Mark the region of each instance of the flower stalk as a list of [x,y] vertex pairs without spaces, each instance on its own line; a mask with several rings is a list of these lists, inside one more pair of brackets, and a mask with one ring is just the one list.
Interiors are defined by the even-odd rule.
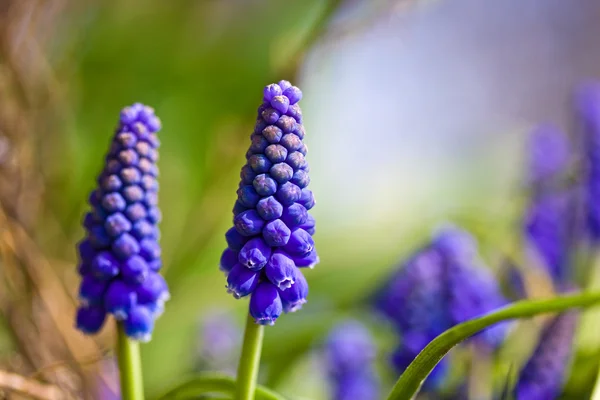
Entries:
[[254,400],[261,355],[264,332],[264,326],[256,323],[254,318],[249,314],[247,319],[241,355],[238,370],[235,400]]
[[128,337],[124,327],[123,322],[117,322],[117,329],[118,333],[117,338],[117,353],[120,375],[121,396],[122,400],[144,400],[143,383],[141,362],[139,346],[139,342]]

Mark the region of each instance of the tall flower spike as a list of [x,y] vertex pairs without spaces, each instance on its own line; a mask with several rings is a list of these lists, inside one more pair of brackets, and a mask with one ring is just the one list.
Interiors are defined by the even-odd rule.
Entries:
[[553,400],[560,395],[566,375],[572,348],[575,329],[578,315],[574,312],[568,312],[555,317],[543,331],[540,337],[538,346],[520,373],[514,392],[515,400],[542,399]]
[[600,198],[600,83],[591,83],[581,88],[576,98],[576,108],[579,124],[582,131],[583,143],[583,148],[586,153],[586,162],[584,163],[585,183],[586,220],[589,236],[596,242],[600,241],[600,204],[597,199]]
[[126,334],[133,339],[141,341],[150,340],[155,320],[163,310],[169,294],[166,282],[158,272],[161,267],[161,251],[158,243],[160,212],[157,206],[158,170],[157,166],[159,141],[156,135],[161,125],[152,108],[137,103],[122,110],[120,120],[105,160],[104,167],[97,180],[98,185],[92,192],[89,198],[91,209],[82,221],[87,235],[78,245],[79,263],[79,272],[82,277],[79,295],[81,304],[77,312],[76,325],[79,330],[87,334],[95,334],[101,329],[108,313],[123,322]]
[[332,394],[331,399],[336,400],[365,399],[378,399],[379,382],[375,373],[373,364],[376,356],[376,349],[371,335],[363,325],[356,321],[347,321],[334,328],[330,334],[325,345],[324,352]]
[[221,257],[220,268],[227,276],[227,290],[237,298],[251,296],[250,313],[259,324],[272,325],[282,312],[297,311],[306,301],[308,286],[299,268],[314,267],[319,261],[312,236],[315,230],[315,221],[307,212],[315,205],[313,194],[307,187],[309,183],[308,166],[305,158],[307,149],[303,141],[305,135],[299,103],[303,92],[285,80],[281,82],[266,86],[263,93],[263,103],[258,109],[258,117],[246,157],[247,162],[242,168],[236,202],[233,209],[233,227],[226,233],[227,247]]

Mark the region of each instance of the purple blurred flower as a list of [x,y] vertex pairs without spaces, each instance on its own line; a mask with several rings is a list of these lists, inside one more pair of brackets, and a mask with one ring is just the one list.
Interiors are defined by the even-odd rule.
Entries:
[[297,103],[302,97],[301,90],[285,81],[266,86],[263,93],[263,104],[259,107],[257,121],[246,156],[247,162],[241,170],[237,201],[234,207],[233,228],[226,233],[228,247],[221,256],[220,269],[228,275],[227,284],[228,291],[238,298],[251,295],[250,312],[258,324],[273,324],[282,312],[297,311],[306,301],[308,287],[299,267],[313,267],[319,260],[314,247],[314,219],[307,212],[315,204],[312,192],[306,188],[310,181],[308,174],[308,165],[305,159],[306,147],[303,142],[304,131],[301,112]]
[[530,134],[529,149],[529,157],[528,176],[529,184],[533,186],[535,191],[538,186],[546,187],[550,184],[555,183],[557,178],[564,173],[570,162],[571,150],[568,138],[565,134],[552,125],[540,125]]
[[83,223],[87,235],[78,245],[80,263],[78,268],[82,278],[79,295],[81,304],[76,317],[76,328],[87,334],[95,334],[101,329],[108,312],[124,323],[126,334],[135,340],[146,341],[150,340],[155,320],[162,311],[169,294],[166,282],[158,273],[161,265],[157,225],[160,219],[160,212],[157,207],[158,171],[156,164],[159,144],[156,133],[160,128],[160,123],[152,108],[137,103],[122,110],[120,121],[105,160],[104,168],[97,179],[98,185],[88,198],[92,210],[86,214]]
[[574,312],[568,312],[555,317],[542,332],[537,347],[521,372],[514,392],[516,400],[542,399],[549,400],[557,398],[561,393],[571,355],[574,335],[578,315]]
[[595,82],[583,86],[577,94],[575,105],[579,123],[583,138],[583,148],[586,153],[585,172],[585,183],[586,192],[585,196],[586,210],[586,219],[588,232],[592,239],[596,242],[600,239],[600,202],[597,201],[600,197],[600,83]]
[[202,319],[201,326],[201,334],[198,353],[202,365],[202,369],[213,370],[234,374],[236,370],[238,353],[242,337],[242,332],[235,322],[229,315],[220,313],[211,313]]
[[363,325],[356,321],[347,321],[337,326],[331,331],[325,344],[324,353],[330,383],[332,387],[332,399],[336,400],[365,399],[377,399],[379,391],[379,381],[375,373],[373,365],[376,354],[376,349],[371,335]]

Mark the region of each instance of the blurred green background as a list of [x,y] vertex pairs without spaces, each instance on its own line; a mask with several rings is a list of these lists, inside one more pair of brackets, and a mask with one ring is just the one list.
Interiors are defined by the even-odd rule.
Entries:
[[[65,359],[86,365],[82,374],[97,374],[98,363],[67,343],[80,335],[71,328],[69,309],[55,308],[53,323],[61,315],[66,328],[44,328],[44,309],[63,304],[53,298],[55,290],[64,290],[71,300],[77,286],[74,245],[84,235],[80,223],[121,107],[138,101],[153,106],[163,123],[160,171],[164,272],[173,296],[157,324],[152,342],[143,346],[144,375],[147,394],[157,395],[193,372],[198,363],[199,330],[203,316],[215,310],[234,313],[242,322],[248,302],[233,300],[224,290],[225,281],[217,266],[231,218],[237,181],[264,84],[286,78],[305,90],[303,103],[313,186],[318,204],[314,211],[321,264],[306,275],[310,284],[310,300],[302,312],[283,317],[266,333],[262,380],[284,394],[298,398],[325,399],[327,390],[308,352],[336,322],[351,315],[371,324],[382,348],[381,369],[386,363],[385,348],[395,342],[389,331],[372,320],[368,311],[361,311],[369,295],[396,263],[426,238],[438,223],[451,219],[477,234],[485,260],[497,270],[503,256],[519,243],[521,150],[523,136],[537,118],[553,118],[554,105],[542,106],[524,114],[513,113],[501,95],[496,109],[491,99],[484,105],[471,99],[444,102],[445,115],[456,115],[462,124],[452,123],[453,131],[469,130],[472,136],[448,133],[423,121],[436,120],[435,97],[461,90],[447,86],[432,89],[428,72],[396,64],[404,55],[419,60],[419,53],[407,52],[385,58],[369,53],[393,40],[418,50],[420,28],[401,30],[405,27],[433,26],[450,2],[305,0],[145,1],[141,0],[86,2],[0,1],[2,44],[0,62],[0,155],[3,222],[2,273],[9,287],[2,296],[4,333],[0,342],[0,365],[28,374]],[[571,386],[571,398],[583,398],[591,386],[597,355],[594,348],[580,356],[576,383]],[[595,58],[586,61],[575,55],[563,63],[582,62],[582,69],[556,70],[567,78],[555,88],[557,104],[566,102],[565,90],[576,77],[595,69]],[[417,123],[405,126],[397,115],[406,103],[422,105]],[[35,352],[22,351],[34,340],[59,349],[36,365]],[[34,338],[21,339],[17,328],[25,312],[37,328]],[[392,89],[369,84],[378,75],[415,85]],[[489,123],[464,123],[481,108],[505,111],[490,115]],[[110,331],[99,338],[95,357],[111,347]],[[19,243],[35,246],[37,257],[18,254]],[[48,373],[43,378],[58,385],[70,375]],[[511,84],[520,85],[536,72],[526,68]],[[507,349],[500,363],[505,373],[515,356]],[[45,286],[49,267],[59,286]],[[456,26],[463,21],[456,13],[445,17]],[[505,15],[519,14],[519,5],[515,1]],[[11,223],[22,227],[29,240],[20,237]],[[59,344],[45,340],[54,335],[63,335]],[[401,26],[395,34],[381,33],[393,26]],[[463,52],[476,58],[477,46]],[[101,371],[114,381],[115,372]],[[348,118],[353,126],[338,125]],[[461,149],[445,146],[454,141]],[[460,10],[474,3],[463,1]],[[516,38],[506,36],[504,46]],[[499,84],[492,75],[487,81]]]

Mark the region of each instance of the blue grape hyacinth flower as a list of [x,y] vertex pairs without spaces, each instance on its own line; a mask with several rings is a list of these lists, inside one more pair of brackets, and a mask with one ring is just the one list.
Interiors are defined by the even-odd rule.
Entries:
[[520,373],[514,390],[515,400],[539,399],[552,400],[559,397],[565,380],[571,354],[577,319],[577,313],[571,311],[555,317],[543,330],[537,347]]
[[104,167],[97,180],[97,186],[88,198],[91,209],[85,216],[83,223],[86,234],[85,238],[78,244],[79,272],[82,278],[79,294],[80,306],[77,311],[76,327],[85,334],[95,334],[101,329],[108,314],[123,322],[126,335],[141,342],[150,340],[155,320],[162,312],[169,295],[167,284],[159,272],[162,265],[158,225],[161,215],[158,205],[158,170],[157,166],[159,141],[156,134],[162,127],[152,108],[137,103],[122,110],[119,123],[105,159]]
[[532,187],[533,191],[537,192],[556,185],[558,180],[568,167],[571,161],[571,147],[567,135],[554,126],[550,125],[540,125],[533,130],[529,138],[528,149],[528,182]]
[[378,398],[379,390],[379,381],[376,375],[373,364],[376,356],[376,347],[369,332],[359,321],[347,321],[335,327],[330,333],[325,344],[324,353],[333,400],[348,400],[355,399],[374,400]]
[[273,325],[282,312],[292,312],[300,309],[306,301],[308,286],[300,268],[313,268],[319,261],[312,236],[315,232],[315,220],[308,212],[315,204],[314,196],[307,187],[310,181],[308,165],[305,158],[307,149],[303,141],[305,131],[302,122],[302,113],[298,103],[302,97],[302,91],[286,81],[265,86],[262,105],[258,109],[258,117],[246,157],[247,162],[241,170],[236,202],[233,209],[233,226],[226,234],[227,247],[221,257],[220,268],[227,276],[227,290],[236,298],[250,296],[250,313],[257,323],[264,325]]

